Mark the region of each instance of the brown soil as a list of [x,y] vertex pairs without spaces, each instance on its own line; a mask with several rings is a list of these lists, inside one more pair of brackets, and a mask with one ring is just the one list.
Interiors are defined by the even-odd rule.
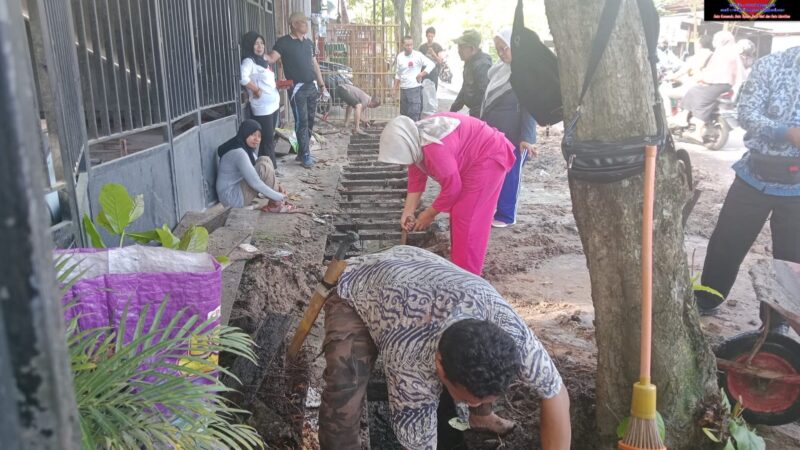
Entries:
[[[572,213],[565,164],[560,151],[561,130],[539,128],[539,156],[526,164],[517,224],[507,229],[494,229],[486,261],[485,276],[519,313],[554,357],[570,394],[573,432],[573,449],[595,449],[595,414],[594,375],[596,368],[596,348],[589,276]],[[264,219],[256,231],[253,243],[268,255],[280,249],[291,250],[292,256],[277,258],[266,257],[248,262],[231,322],[252,333],[266,311],[288,313],[299,321],[323,268],[321,260],[330,226],[316,223],[309,216],[297,215],[276,220],[273,216]],[[320,392],[323,388],[320,378],[324,363],[318,356],[322,335],[321,316],[308,339],[308,366],[300,369],[301,375],[284,375],[280,361],[265,382],[252,420],[272,447],[316,449],[316,410],[299,403],[297,389],[308,385]],[[703,193],[687,225],[686,252],[697,272],[701,271],[707,242],[716,223],[722,202],[734,175],[728,166],[741,155],[742,148],[714,153],[692,146],[695,179]],[[330,143],[316,154],[327,160],[311,171],[300,170],[288,157],[281,168],[290,191],[301,194],[296,203],[311,209],[319,216],[334,211],[335,173],[344,161],[347,136],[327,135]],[[765,229],[745,261],[730,297],[716,316],[701,319],[712,343],[758,327],[757,305],[747,272],[753,261],[770,255],[769,230]],[[510,435],[502,437],[472,432],[464,433],[469,449],[509,449],[538,448],[538,402],[530,391],[522,385],[515,385],[498,404],[500,415],[518,421],[518,426]],[[800,434],[795,426],[761,430],[769,441],[768,448],[792,448],[792,433]],[[305,414],[305,420],[297,423],[298,414]],[[435,195],[435,190],[424,197],[429,200]],[[446,217],[438,221],[446,227]]]

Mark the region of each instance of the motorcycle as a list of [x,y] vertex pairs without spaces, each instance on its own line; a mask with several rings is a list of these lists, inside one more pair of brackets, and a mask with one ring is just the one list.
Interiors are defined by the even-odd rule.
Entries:
[[[721,95],[718,99],[716,107],[712,115],[712,119],[707,125],[702,145],[711,150],[717,151],[723,148],[727,142],[732,128],[738,127],[737,114],[737,107],[733,91],[729,90]],[[669,126],[672,133],[675,138],[680,139],[687,135],[696,131],[695,125],[691,121],[691,113],[689,113],[687,119],[687,123],[680,123],[670,122]],[[673,111],[677,109],[677,104],[673,102]]]

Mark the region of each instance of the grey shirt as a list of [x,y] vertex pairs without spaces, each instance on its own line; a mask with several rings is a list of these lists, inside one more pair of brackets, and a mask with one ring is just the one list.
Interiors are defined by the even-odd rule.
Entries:
[[240,182],[244,179],[249,186],[269,199],[276,201],[283,201],[285,196],[267,186],[259,176],[246,153],[246,149],[240,148],[225,153],[219,160],[216,183],[216,190],[220,201],[223,205],[233,207],[244,207],[244,197]]

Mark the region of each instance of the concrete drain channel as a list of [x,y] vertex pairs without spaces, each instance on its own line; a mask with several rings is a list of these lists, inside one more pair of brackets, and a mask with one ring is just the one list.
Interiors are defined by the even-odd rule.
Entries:
[[[325,262],[332,258],[340,242],[348,240],[348,232],[356,232],[360,239],[349,247],[346,258],[372,253],[401,243],[400,218],[404,204],[408,179],[406,167],[377,162],[380,130],[373,128],[364,136],[352,135],[347,151],[348,163],[343,169],[340,179],[337,205],[340,212],[335,215],[333,233],[329,235],[325,253]],[[367,407],[365,411],[369,432],[369,448],[376,450],[398,450],[402,448],[397,441],[392,430],[389,417],[388,394],[385,378],[379,358],[367,389]],[[422,232],[409,232],[406,244],[428,248],[436,243],[436,235],[433,230]]]
[[[377,161],[379,136],[380,130],[371,130],[367,136],[352,135],[347,151],[348,163],[343,169],[340,181],[337,206],[340,211],[337,215],[334,224],[335,231],[329,236],[325,254],[326,262],[334,255],[338,243],[347,239],[347,233],[351,231],[358,233],[360,240],[352,245],[346,256],[350,257],[370,253],[398,244],[401,240],[399,221],[403,207],[407,184],[407,169],[403,166],[385,164]],[[434,243],[435,236],[432,231],[408,233],[407,245],[426,247]]]

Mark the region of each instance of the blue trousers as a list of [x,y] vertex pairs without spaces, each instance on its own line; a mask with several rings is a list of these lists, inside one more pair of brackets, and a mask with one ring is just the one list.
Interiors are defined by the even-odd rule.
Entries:
[[528,158],[528,151],[516,147],[515,152],[516,160],[514,165],[506,175],[498,201],[496,212],[494,218],[499,221],[509,224],[515,223],[516,219],[519,192],[521,187],[522,173],[522,169]]
[[313,82],[303,84],[294,94],[290,100],[295,121],[295,129],[298,146],[298,159],[305,160],[310,159],[310,153],[309,149],[311,134],[313,129],[319,92]]

